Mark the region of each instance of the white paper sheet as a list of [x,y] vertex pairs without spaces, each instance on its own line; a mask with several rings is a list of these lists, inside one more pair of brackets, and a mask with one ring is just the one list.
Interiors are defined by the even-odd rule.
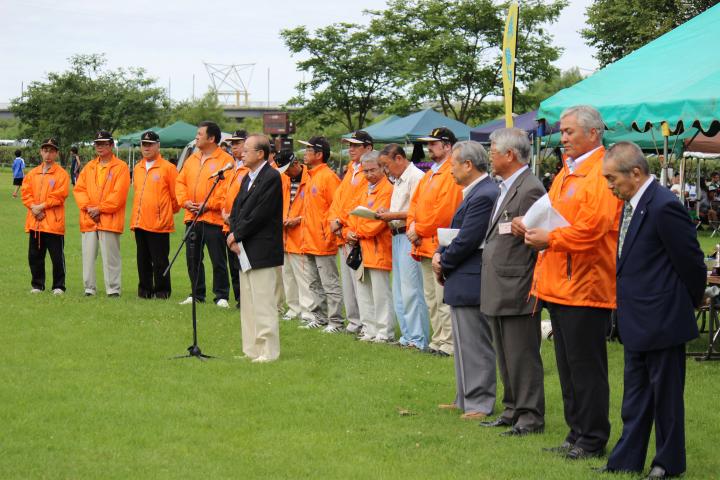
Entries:
[[240,253],[237,255],[239,260],[240,266],[242,272],[246,272],[252,269],[250,262],[243,245],[242,242],[239,242]]
[[445,247],[449,246],[452,241],[459,233],[459,229],[447,228],[438,228],[437,231],[438,238],[438,242],[440,246]]
[[546,193],[545,195],[537,200],[528,210],[523,218],[523,223],[526,228],[541,228],[548,231],[552,231],[557,228],[569,226],[570,224],[557,210],[552,207],[549,197]]
[[358,206],[348,214],[358,216],[360,217],[373,220],[377,219],[376,212],[366,207],[362,206]]

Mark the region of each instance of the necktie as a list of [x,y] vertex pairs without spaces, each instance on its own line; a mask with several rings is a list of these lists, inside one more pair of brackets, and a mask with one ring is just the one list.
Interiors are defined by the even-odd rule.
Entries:
[[620,257],[622,253],[622,249],[625,237],[631,221],[633,210],[631,203],[626,201],[623,212],[623,218],[619,235],[618,244],[618,257]]
[[575,167],[575,161],[571,159],[567,159],[567,165],[570,172],[570,173],[574,173]]

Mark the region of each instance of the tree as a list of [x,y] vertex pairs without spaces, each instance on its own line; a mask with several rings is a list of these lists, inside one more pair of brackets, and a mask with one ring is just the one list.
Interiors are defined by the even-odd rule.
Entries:
[[601,68],[623,57],[706,10],[716,4],[718,0],[595,0],[586,10],[588,28],[582,29],[580,33],[588,45],[597,49],[596,56]]
[[[389,0],[388,8],[382,11],[368,11],[372,15],[371,30],[382,42],[382,49],[391,57],[405,94],[414,102],[436,102],[445,114],[465,123],[472,118],[481,118],[487,115],[482,103],[490,97],[502,95],[501,64],[502,35],[508,4],[497,4],[491,0]],[[559,58],[560,49],[552,45],[552,36],[547,28],[548,24],[556,21],[561,11],[567,4],[566,0],[527,0],[522,2],[519,19],[516,78],[518,86],[550,77],[558,71],[551,63]]]
[[515,108],[516,112],[528,112],[538,109],[541,102],[563,89],[570,87],[584,78],[577,67],[566,71],[560,72],[546,80],[539,80],[528,85],[527,89],[517,94],[515,104]]
[[281,31],[281,36],[292,54],[302,54],[307,58],[296,63],[298,69],[309,74],[311,79],[300,82],[297,87],[298,95],[289,101],[287,105],[297,105],[303,109],[295,115],[299,122],[306,118],[313,118],[325,124],[331,124],[340,121],[348,131],[360,129],[367,123],[369,112],[381,110],[391,102],[393,91],[392,58],[381,48],[367,29],[358,25],[347,23],[338,23],[316,30],[313,35],[303,26]]
[[217,98],[215,90],[209,89],[203,96],[197,99],[180,101],[173,106],[165,122],[169,124],[176,121],[181,120],[197,126],[200,122],[208,120],[217,123],[223,130],[228,131],[234,129],[236,122],[225,115],[224,111]]
[[11,110],[21,121],[23,134],[35,140],[54,135],[65,145],[93,138],[95,132],[101,129],[110,131],[139,129],[157,122],[162,108],[168,106],[164,90],[155,85],[155,79],[148,78],[142,68],[117,69],[113,71],[105,69],[106,59],[102,54],[72,56],[69,60],[70,69],[61,73],[49,73],[46,81],[35,81],[29,84],[24,95],[11,101]]

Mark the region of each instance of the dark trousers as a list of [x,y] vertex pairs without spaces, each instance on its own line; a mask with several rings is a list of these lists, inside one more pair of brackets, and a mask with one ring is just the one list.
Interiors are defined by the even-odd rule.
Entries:
[[169,298],[171,293],[171,282],[170,275],[162,276],[169,263],[170,234],[151,232],[140,229],[135,229],[135,236],[137,251],[137,265],[139,281],[138,286],[138,296],[142,298]]
[[530,429],[537,429],[544,426],[545,407],[543,366],[540,351],[540,312],[535,315],[501,316],[487,316],[492,332],[498,367],[504,387],[503,405],[504,409],[501,416],[511,424]]
[[[204,249],[206,245],[211,260],[213,271],[213,284],[214,302],[223,299],[227,300],[229,295],[229,288],[225,237],[220,226],[202,222],[197,222],[194,229],[194,238],[188,237],[186,252],[186,259],[190,281],[196,284],[195,291],[196,300],[205,301],[206,293],[205,272],[203,263]],[[186,232],[190,225],[186,224]]]
[[641,472],[644,467],[653,421],[655,425],[656,454],[651,464],[663,467],[667,474],[674,476],[682,474],[686,469],[686,460],[684,422],[684,393],[686,361],[685,344],[664,349],[645,352],[632,352],[625,349],[624,390],[621,416],[623,423],[623,429],[621,437],[609,457],[608,468],[615,470]]
[[226,245],[229,268],[231,284],[235,300],[238,302],[240,301],[240,288],[239,277],[240,267],[239,260],[236,253],[232,252]]
[[594,451],[606,447],[610,432],[609,413],[609,391],[606,337],[611,311],[607,309],[571,306],[547,303],[551,318],[557,365],[563,400],[565,420],[570,429],[565,441],[589,451]]
[[32,288],[43,290],[45,289],[45,264],[46,252],[49,252],[53,269],[53,278],[52,289],[60,289],[65,291],[65,270],[64,247],[64,235],[55,234],[43,232],[30,231],[29,236],[29,241],[28,258],[31,274],[31,284]]

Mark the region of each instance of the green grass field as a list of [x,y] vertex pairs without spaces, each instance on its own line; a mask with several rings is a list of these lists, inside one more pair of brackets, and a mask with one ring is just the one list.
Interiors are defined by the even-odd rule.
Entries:
[[[135,298],[137,278],[133,234],[123,234],[123,296],[118,299],[83,297],[77,210],[71,194],[66,205],[68,221],[66,237],[67,295],[31,295],[26,235],[23,231],[25,210],[19,199],[11,199],[11,176],[7,168],[0,173],[0,240],[3,246],[0,279],[0,331],[4,352],[0,365],[0,479],[57,478],[87,479],[104,478],[395,478],[572,479],[597,477],[590,467],[602,465],[602,460],[569,463],[540,449],[561,443],[566,432],[552,344],[543,341],[547,413],[545,434],[523,438],[500,438],[497,430],[480,429],[475,422],[459,421],[457,414],[438,410],[435,405],[454,399],[454,373],[452,360],[381,345],[362,344],[349,336],[299,330],[295,321],[281,323],[282,359],[270,364],[252,364],[232,357],[241,354],[239,313],[209,304],[198,307],[199,337],[202,350],[220,358],[203,363],[195,359],[168,360],[191,344],[190,308],[176,304],[190,292],[183,255],[172,273],[174,295],[170,302]],[[688,362],[686,396],[688,479],[720,478],[720,458],[717,453],[720,419],[720,362]],[[609,344],[612,431],[610,448],[619,437],[623,363],[621,345]],[[690,347],[699,351],[707,344],[704,336]],[[171,244],[176,248],[181,238],[175,233]],[[707,251],[714,241],[703,238]]]

